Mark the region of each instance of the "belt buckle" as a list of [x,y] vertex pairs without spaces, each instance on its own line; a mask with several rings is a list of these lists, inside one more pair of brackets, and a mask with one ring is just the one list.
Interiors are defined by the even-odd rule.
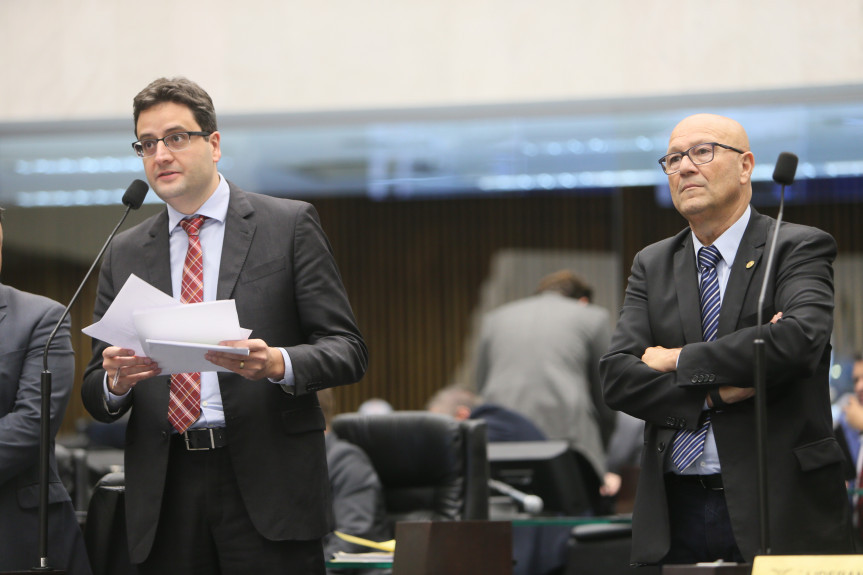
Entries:
[[199,451],[215,449],[214,433],[212,428],[207,428],[207,431],[209,431],[210,442],[209,446],[200,447],[196,448],[191,446],[189,438],[189,432],[188,430],[184,432],[184,436],[185,444],[187,451]]

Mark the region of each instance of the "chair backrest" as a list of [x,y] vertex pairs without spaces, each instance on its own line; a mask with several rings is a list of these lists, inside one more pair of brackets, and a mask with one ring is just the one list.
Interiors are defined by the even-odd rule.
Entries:
[[84,532],[85,544],[94,575],[133,575],[137,573],[137,569],[129,560],[125,515],[125,476],[123,472],[112,472],[102,477],[95,486],[88,506],[87,519]]
[[367,453],[382,483],[388,518],[393,522],[427,520],[479,520],[488,518],[488,484],[489,472],[485,422],[480,420],[459,421],[449,416],[421,411],[402,411],[381,415],[340,414],[332,420],[331,427],[338,437],[359,446]]

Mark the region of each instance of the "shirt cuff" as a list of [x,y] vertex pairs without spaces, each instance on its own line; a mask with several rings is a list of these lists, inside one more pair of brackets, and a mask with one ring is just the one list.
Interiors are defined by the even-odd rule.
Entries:
[[292,368],[292,363],[290,357],[285,348],[278,348],[282,355],[285,367],[284,376],[283,380],[276,380],[269,378],[271,382],[282,386],[283,390],[287,393],[292,394],[294,393],[295,380]]
[[108,376],[106,370],[103,380],[103,396],[105,400],[105,405],[109,413],[113,415],[117,414],[120,410],[131,392],[131,389],[123,395],[117,395],[111,392],[108,386]]

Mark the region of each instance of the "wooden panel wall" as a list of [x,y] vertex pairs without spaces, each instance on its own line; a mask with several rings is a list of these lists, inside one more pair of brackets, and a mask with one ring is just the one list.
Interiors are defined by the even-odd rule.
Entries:
[[[324,228],[329,236],[353,307],[370,350],[370,367],[363,382],[336,391],[337,411],[353,410],[367,397],[384,397],[398,409],[421,409],[432,392],[449,382],[463,358],[470,318],[493,253],[502,248],[621,251],[622,278],[626,279],[634,253],[647,244],[680,231],[686,223],[673,209],[656,206],[653,188],[626,189],[619,195],[473,198],[400,202],[376,202],[363,198],[336,198],[315,200]],[[51,258],[4,252],[3,283],[67,302],[86,270]],[[863,252],[863,240],[856,230],[863,217],[862,203],[787,206],[785,220],[815,225],[834,234],[842,252]],[[89,339],[80,335],[80,328],[90,323],[96,281],[90,281],[72,315],[79,374],[89,357]],[[76,389],[63,429],[70,432],[79,418],[86,419]],[[776,207],[766,207],[761,211],[775,216]]]

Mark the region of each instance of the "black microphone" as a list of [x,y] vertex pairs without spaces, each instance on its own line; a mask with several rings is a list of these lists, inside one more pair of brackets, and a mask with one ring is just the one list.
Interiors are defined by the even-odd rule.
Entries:
[[48,357],[51,344],[61,326],[68,315],[71,308],[78,298],[84,286],[116,233],[132,209],[137,209],[141,207],[149,189],[148,184],[136,178],[129,186],[122,197],[122,203],[127,207],[122,217],[108,237],[53,330],[50,334],[43,350],[43,370],[41,376],[41,417],[40,462],[39,541],[40,566],[36,569],[44,570],[48,569],[47,538],[48,500],[50,431],[50,404],[52,388],[52,375],[48,367]]
[[764,300],[771,273],[777,239],[783,216],[785,187],[793,183],[799,158],[791,152],[781,152],[777,160],[772,179],[782,186],[778,213],[767,256],[767,260],[758,301],[756,333],[754,341],[754,368],[755,410],[757,457],[757,487],[759,496],[760,544],[759,554],[770,554],[768,486],[766,459],[766,367],[764,363],[765,343],[762,337]]
[[[131,209],[136,210],[140,208],[148,192],[149,188],[147,183],[139,179],[135,179],[129,186],[122,197],[122,203]],[[796,166],[796,157],[795,159],[795,168]]]
[[795,154],[788,152],[781,152],[778,158],[773,174],[773,180],[777,183],[786,186],[792,185],[794,180],[798,163],[798,158]]
[[520,504],[525,511],[530,514],[536,514],[541,512],[544,506],[543,500],[538,496],[525,493],[503,482],[493,479],[488,479],[488,487],[508,497]]

